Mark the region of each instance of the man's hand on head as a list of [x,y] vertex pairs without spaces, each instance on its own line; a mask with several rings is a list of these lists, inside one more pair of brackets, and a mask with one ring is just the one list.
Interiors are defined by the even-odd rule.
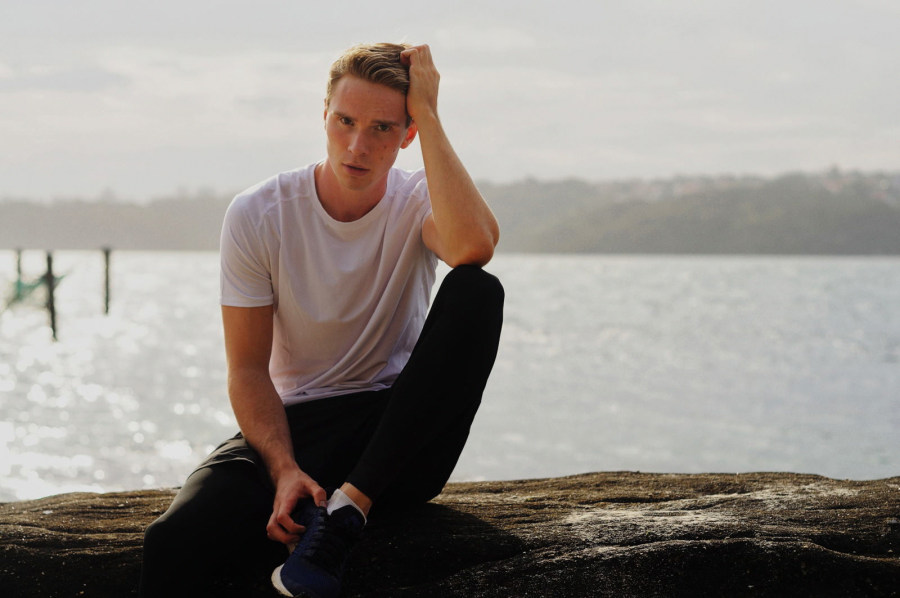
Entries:
[[434,64],[429,45],[420,45],[411,47],[403,51],[400,56],[402,63],[409,66],[410,85],[407,95],[407,110],[413,121],[420,125],[427,119],[437,117],[437,104],[440,75]]

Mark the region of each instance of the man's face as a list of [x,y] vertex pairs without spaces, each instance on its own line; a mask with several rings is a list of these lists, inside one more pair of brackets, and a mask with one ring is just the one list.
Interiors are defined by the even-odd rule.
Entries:
[[351,191],[369,191],[380,194],[384,192],[387,175],[395,161],[400,149],[407,147],[415,137],[416,131],[415,124],[407,128],[406,96],[400,92],[383,85],[375,84],[353,76],[344,76],[335,86],[331,99],[325,110],[325,126],[327,137],[328,165],[341,187]]

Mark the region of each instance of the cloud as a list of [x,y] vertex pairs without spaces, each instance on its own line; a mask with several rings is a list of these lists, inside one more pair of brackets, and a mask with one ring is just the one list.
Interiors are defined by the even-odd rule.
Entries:
[[15,92],[35,90],[83,93],[91,93],[105,90],[114,87],[124,87],[130,84],[129,78],[101,67],[91,66],[60,67],[54,66],[47,67],[39,66],[17,69],[4,64],[0,71],[0,92]]
[[435,32],[434,41],[458,52],[479,52],[506,53],[522,50],[529,50],[537,47],[537,41],[531,34],[523,30],[500,26],[489,26],[481,25],[467,26],[458,25],[440,28]]
[[[890,76],[900,68],[900,37],[894,34],[895,1],[877,0],[823,4],[814,0],[741,2],[721,0],[663,3],[653,0],[595,4],[564,0],[530,3],[472,0],[436,4],[426,15],[397,0],[316,5],[272,0],[249,4],[238,0],[177,4],[171,0],[134,6],[108,0],[32,0],[0,20],[0,193],[62,188],[69,192],[112,185],[119,191],[174,188],[176,184],[244,185],[259,173],[320,158],[323,147],[321,113],[327,67],[340,50],[356,42],[400,38],[431,43],[441,75],[440,113],[456,149],[477,178],[663,176],[676,172],[771,171],[835,163],[862,168],[896,167],[898,78]],[[413,167],[421,163],[415,147],[401,153],[400,165]],[[93,168],[97,174],[88,181],[78,174]],[[80,167],[56,177],[75,160]],[[246,161],[253,173],[239,169]]]

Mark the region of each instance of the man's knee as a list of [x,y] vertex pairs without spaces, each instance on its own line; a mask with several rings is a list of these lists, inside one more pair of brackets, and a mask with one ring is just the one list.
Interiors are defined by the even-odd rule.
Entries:
[[[239,528],[233,522],[249,520],[257,511],[262,511],[259,518],[267,517],[266,506],[270,504],[265,498],[255,499],[253,484],[247,482],[248,477],[252,481],[252,470],[241,464],[226,463],[213,467],[204,467],[194,471],[165,513],[148,526],[144,539],[145,550],[178,551],[184,549],[191,550],[206,543],[214,543],[238,532]],[[227,526],[222,526],[223,521],[232,522]],[[230,497],[226,501],[221,497]]]
[[144,532],[144,552],[145,558],[166,558],[166,555],[174,555],[193,538],[199,537],[190,528],[190,518],[180,517],[178,513],[169,511],[150,524]]
[[446,289],[448,293],[470,305],[482,306],[488,309],[502,309],[505,293],[503,286],[498,278],[477,266],[463,265],[455,268],[447,274],[441,286],[442,290]]
[[190,561],[189,554],[184,553],[186,535],[164,515],[148,525],[144,535],[142,566],[139,595],[143,598],[152,598],[171,595],[175,595],[171,582],[173,576],[184,577],[183,573],[179,568],[185,567]]

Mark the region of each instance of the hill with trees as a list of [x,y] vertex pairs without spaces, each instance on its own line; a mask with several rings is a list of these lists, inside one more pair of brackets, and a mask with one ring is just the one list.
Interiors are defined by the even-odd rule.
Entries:
[[[616,181],[593,183],[582,180],[543,181],[526,180],[505,184],[480,183],[480,188],[502,223],[501,252],[623,253],[900,255],[900,173],[843,172],[835,168],[819,174],[792,173],[770,178],[750,176],[673,177],[668,179]],[[10,199],[0,200],[0,249],[94,249],[105,246],[117,249],[152,250],[216,250],[222,217],[232,196],[205,192],[138,203],[109,199],[42,202]]]

